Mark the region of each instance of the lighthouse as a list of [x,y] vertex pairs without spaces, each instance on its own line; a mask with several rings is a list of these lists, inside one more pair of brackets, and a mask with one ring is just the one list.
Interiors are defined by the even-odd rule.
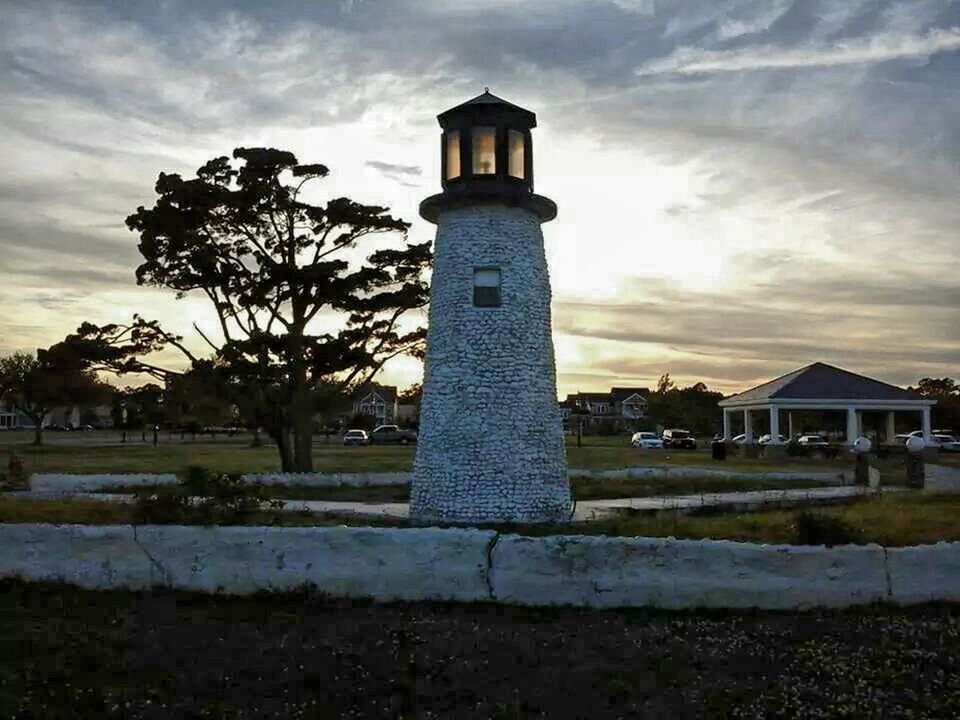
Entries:
[[420,216],[437,225],[419,436],[411,489],[411,518],[417,522],[543,522],[569,519],[571,505],[561,418],[557,401],[555,361],[551,332],[550,284],[541,225],[557,216],[556,203],[533,192],[532,130],[536,125],[536,114],[486,92],[441,114],[441,192],[421,202]]

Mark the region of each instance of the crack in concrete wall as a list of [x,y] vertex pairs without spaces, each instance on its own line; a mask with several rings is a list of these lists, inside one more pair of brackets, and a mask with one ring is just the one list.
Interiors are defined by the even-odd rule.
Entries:
[[131,525],[133,532],[133,539],[135,544],[144,554],[152,566],[158,570],[163,580],[163,584],[167,587],[172,587],[173,583],[172,576],[167,570],[150,552],[140,541],[137,535],[137,525]]

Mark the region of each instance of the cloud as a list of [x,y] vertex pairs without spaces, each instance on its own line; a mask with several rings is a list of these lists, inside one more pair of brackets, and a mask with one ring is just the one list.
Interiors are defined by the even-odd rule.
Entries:
[[890,34],[848,41],[840,41],[830,46],[810,46],[787,48],[767,45],[738,50],[706,50],[699,48],[679,47],[667,58],[652,61],[637,70],[638,77],[674,73],[685,74],[753,71],[798,68],[816,68],[877,63],[906,58],[924,58],[938,53],[960,50],[960,28],[933,30],[922,36],[906,36]]
[[[960,322],[957,299],[960,156],[960,5],[936,0],[853,0],[841,3],[752,0],[617,0],[445,1],[220,3],[170,2],[6,3],[0,9],[0,286],[0,348],[48,345],[82,319],[107,322],[148,306],[185,334],[205,307],[133,285],[139,254],[122,218],[151,201],[158,171],[191,173],[207,159],[243,146],[290,147],[303,162],[324,162],[334,171],[316,192],[348,195],[414,219],[411,238],[429,240],[435,228],[416,218],[417,203],[439,187],[437,113],[489,87],[538,113],[535,147],[537,189],[559,202],[560,216],[544,228],[551,267],[561,390],[650,383],[662,372],[732,390],[820,358],[898,382],[960,372]],[[416,380],[417,367],[403,364],[389,378],[401,384]]]
[[373,168],[389,179],[410,187],[419,187],[419,183],[412,183],[408,181],[413,178],[417,178],[422,175],[422,167],[415,165],[409,165],[397,164],[380,161],[369,160],[364,164]]

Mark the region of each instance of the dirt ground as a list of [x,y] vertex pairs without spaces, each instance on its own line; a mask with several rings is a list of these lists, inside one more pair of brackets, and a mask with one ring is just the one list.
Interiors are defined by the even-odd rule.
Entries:
[[878,607],[841,612],[731,614],[527,609],[488,605],[386,605],[328,600],[304,594],[236,599],[172,593],[83,592],[69,587],[0,582],[0,718],[633,718],[947,718],[960,716],[960,607],[937,606],[903,610]]

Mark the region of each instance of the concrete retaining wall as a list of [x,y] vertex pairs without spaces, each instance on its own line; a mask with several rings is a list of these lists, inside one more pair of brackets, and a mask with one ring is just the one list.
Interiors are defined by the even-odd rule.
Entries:
[[250,482],[258,482],[271,485],[298,485],[316,487],[341,486],[365,486],[406,485],[410,484],[410,473],[266,473],[264,474],[244,474],[244,479]]
[[46,493],[63,493],[86,492],[121,486],[140,486],[170,484],[177,484],[177,478],[175,474],[144,474],[33,474],[30,479],[30,487],[32,491]]
[[559,537],[536,538],[508,536],[500,538],[494,551],[493,582],[499,600],[524,604],[602,607],[649,606],[664,608],[730,608],[803,609],[817,606],[842,607],[885,600],[888,593],[883,548],[876,546],[850,546],[837,548],[758,545],[724,541],[697,541],[647,538]]
[[569,605],[590,607],[729,608],[804,609],[817,606],[845,607],[885,600],[899,604],[960,600],[960,542],[888,550],[876,545],[831,548],[759,545],[722,541],[566,536],[535,538],[470,529],[337,527],[329,528],[32,525],[0,524],[0,577],[18,577],[35,581],[62,581],[88,588],[144,589],[155,586],[231,594],[291,590],[309,584],[330,595],[395,600],[491,601],[525,605]]
[[370,597],[380,600],[448,600],[471,601],[488,599],[487,569],[488,547],[495,537],[495,532],[474,530],[348,528],[320,528],[229,527],[32,525],[0,525],[0,576],[42,581],[62,581],[88,588],[146,589],[157,585],[195,591],[245,594],[260,591],[288,591],[312,583],[320,592],[349,597]]

